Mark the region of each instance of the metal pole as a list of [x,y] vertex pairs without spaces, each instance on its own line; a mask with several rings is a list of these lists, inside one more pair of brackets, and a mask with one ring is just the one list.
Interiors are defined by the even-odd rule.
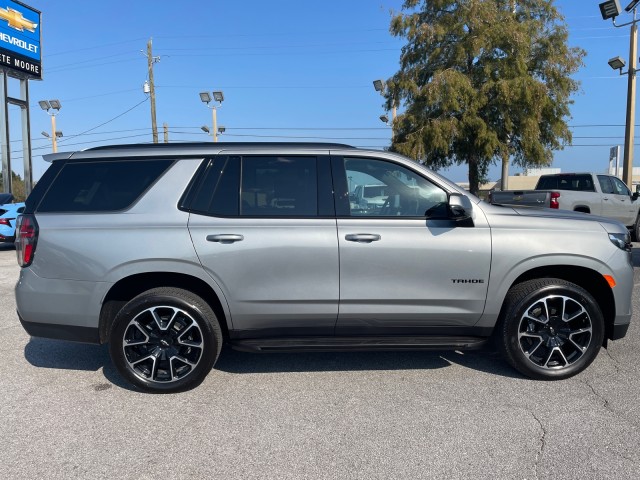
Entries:
[[631,189],[633,189],[632,185],[633,173],[633,152],[634,134],[635,112],[636,82],[637,54],[637,44],[638,28],[636,23],[633,23],[631,27],[629,57],[628,85],[626,119],[623,170],[623,182]]
[[217,142],[218,141],[217,130],[217,111],[216,107],[213,107],[212,111],[213,113],[213,138],[214,142]]
[[0,107],[0,146],[2,157],[3,191],[7,193],[12,193],[12,182],[10,150],[9,129],[8,100],[7,102],[8,93],[7,76],[5,72],[0,72],[0,97],[2,97],[3,104]]
[[29,103],[29,96],[28,79],[20,79],[21,99],[25,101],[25,106],[21,107],[22,127],[23,160],[25,195],[28,196],[32,189],[33,184],[32,163],[30,129],[30,117],[28,105]]
[[164,139],[164,143],[169,143],[169,134],[168,127],[167,123],[163,123]]
[[156,116],[155,89],[153,75],[153,67],[152,44],[152,39],[150,39],[147,45],[148,72],[149,78],[150,91],[151,109],[151,117],[153,137],[153,143],[158,143],[158,136]]
[[57,141],[56,128],[56,124],[55,115],[51,115],[52,131],[52,147],[53,153],[57,153]]

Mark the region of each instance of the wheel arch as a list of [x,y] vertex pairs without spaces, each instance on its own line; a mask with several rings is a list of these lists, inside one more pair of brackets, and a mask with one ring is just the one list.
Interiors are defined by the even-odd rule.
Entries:
[[[531,269],[521,274],[510,286],[508,290],[521,283],[530,280],[544,278],[555,278],[565,280],[575,284],[584,289],[593,296],[600,308],[603,315],[605,326],[605,333],[604,337],[605,341],[611,336],[616,313],[613,293],[607,282],[601,274],[589,268],[571,265],[550,265]],[[505,303],[504,301],[500,312],[499,323],[504,315]]]
[[121,279],[113,285],[107,293],[103,301],[99,321],[99,329],[100,343],[108,343],[109,333],[115,317],[122,307],[129,301],[138,295],[153,288],[164,287],[175,287],[190,291],[200,297],[209,304],[217,317],[225,340],[229,338],[230,319],[227,314],[222,302],[224,301],[208,283],[201,279],[190,275],[173,272],[148,272],[134,274]]

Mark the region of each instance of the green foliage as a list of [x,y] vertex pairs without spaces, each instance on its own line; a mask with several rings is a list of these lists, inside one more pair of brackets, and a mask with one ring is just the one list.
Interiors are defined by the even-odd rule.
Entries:
[[555,7],[553,0],[405,0],[402,12],[392,17],[391,34],[407,39],[400,58],[400,69],[387,83],[386,97],[387,107],[402,105],[405,111],[395,120],[393,149],[436,168],[468,163],[471,192],[476,192],[490,165],[500,159],[511,159],[519,166],[550,165],[553,152],[572,140],[566,121],[570,115],[571,96],[580,86],[571,76],[583,65],[584,50],[567,46],[568,32],[562,16]]
[[[14,202],[24,202],[26,198],[26,194],[25,185],[24,181],[20,175],[12,171],[12,193],[14,197]],[[4,184],[3,183],[3,174],[4,173],[0,172],[0,185]]]

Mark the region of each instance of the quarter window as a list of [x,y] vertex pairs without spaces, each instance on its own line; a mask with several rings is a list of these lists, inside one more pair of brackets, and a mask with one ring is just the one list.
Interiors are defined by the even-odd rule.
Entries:
[[116,211],[130,207],[155,180],[172,164],[173,160],[129,160],[125,161],[113,160],[111,161],[83,162],[67,162],[55,179],[38,207],[38,212],[83,212]]

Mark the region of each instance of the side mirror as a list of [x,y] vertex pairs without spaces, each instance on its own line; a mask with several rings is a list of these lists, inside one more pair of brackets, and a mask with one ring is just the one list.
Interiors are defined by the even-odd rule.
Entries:
[[471,218],[473,209],[472,203],[468,197],[464,195],[457,193],[451,193],[449,197],[448,203],[450,215],[453,220],[460,221],[467,220]]
[[640,195],[637,191],[633,193],[631,197],[632,201],[636,201],[640,196]]

